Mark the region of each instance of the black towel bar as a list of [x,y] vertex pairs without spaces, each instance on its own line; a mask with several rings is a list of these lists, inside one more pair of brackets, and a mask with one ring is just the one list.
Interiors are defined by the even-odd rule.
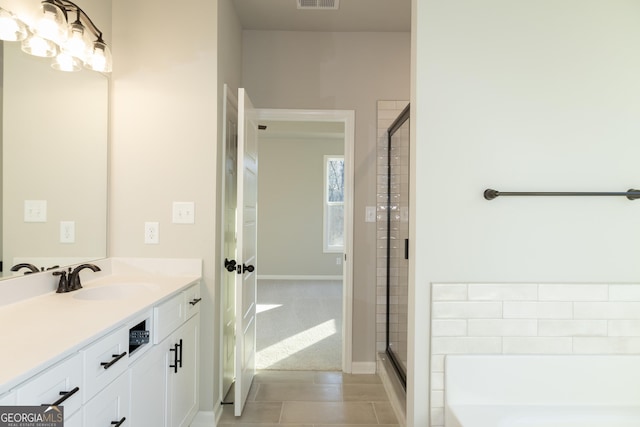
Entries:
[[492,200],[500,196],[624,196],[631,200],[640,199],[640,190],[634,189],[630,189],[625,192],[503,192],[492,189],[486,189],[484,192],[484,198],[487,200]]

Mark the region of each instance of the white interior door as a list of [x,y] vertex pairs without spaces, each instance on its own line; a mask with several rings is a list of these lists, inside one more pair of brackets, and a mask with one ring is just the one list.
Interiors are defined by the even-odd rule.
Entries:
[[257,175],[258,161],[257,154],[258,124],[255,110],[244,89],[240,88],[238,92],[238,140],[237,163],[237,232],[236,313],[236,364],[234,410],[236,416],[241,416],[255,373],[256,312],[257,222]]
[[222,345],[221,349],[222,363],[222,398],[226,397],[235,379],[235,287],[236,273],[235,264],[230,264],[236,258],[237,245],[236,236],[236,212],[237,204],[236,200],[237,182],[237,154],[238,104],[236,96],[225,83],[224,88],[224,98],[223,115],[225,119],[223,125],[223,136],[224,144],[223,149],[224,173],[223,177],[224,201],[223,221],[224,233],[223,251],[225,263],[221,278],[222,288],[221,302],[222,330]]

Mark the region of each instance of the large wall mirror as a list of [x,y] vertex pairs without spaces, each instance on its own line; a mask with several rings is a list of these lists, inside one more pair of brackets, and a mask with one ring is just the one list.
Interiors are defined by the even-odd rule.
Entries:
[[108,101],[108,78],[101,74],[87,70],[71,73],[56,71],[50,67],[50,61],[22,53],[19,43],[4,42],[2,46],[2,207],[2,238],[1,254],[3,279],[29,271],[24,269],[17,273],[9,270],[18,263],[28,263],[40,268],[47,268],[102,258],[106,255]]

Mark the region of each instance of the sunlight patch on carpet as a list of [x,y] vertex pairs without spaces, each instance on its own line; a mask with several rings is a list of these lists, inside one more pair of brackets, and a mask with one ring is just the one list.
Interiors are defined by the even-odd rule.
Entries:
[[258,314],[277,308],[282,307],[282,304],[256,304],[256,314]]
[[[331,319],[313,327],[295,334],[263,349],[259,349],[257,354],[258,368],[265,369],[277,369],[286,366],[290,369],[301,369],[297,366],[300,362],[309,369],[323,369],[326,363],[336,364],[330,361],[331,357],[325,352],[323,346],[326,345],[322,342],[337,336],[338,332],[335,319]],[[304,358],[297,362],[296,358],[304,356]]]

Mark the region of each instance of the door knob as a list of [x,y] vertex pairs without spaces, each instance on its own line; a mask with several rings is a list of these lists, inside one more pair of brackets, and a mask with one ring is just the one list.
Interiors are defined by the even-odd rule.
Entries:
[[252,265],[247,265],[243,264],[242,267],[243,273],[246,272],[253,272],[255,269],[256,268]]
[[229,260],[226,258],[225,257],[224,263],[224,267],[230,272],[235,272],[236,270],[236,261],[234,260]]

